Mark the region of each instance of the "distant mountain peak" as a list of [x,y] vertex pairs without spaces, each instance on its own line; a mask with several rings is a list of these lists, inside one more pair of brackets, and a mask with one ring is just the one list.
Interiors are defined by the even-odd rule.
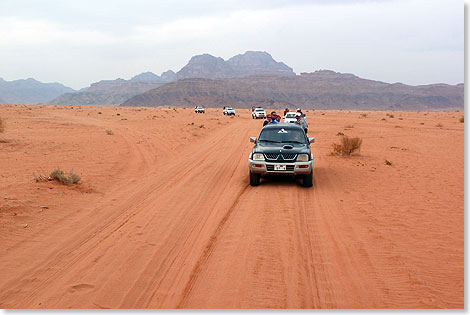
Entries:
[[206,53],[204,54],[193,56],[185,67],[182,68],[177,74],[177,79],[194,78],[223,79],[253,75],[295,75],[294,70],[281,62],[274,60],[270,54],[264,51],[249,51],[235,56],[226,61],[220,57],[216,57]]
[[21,79],[12,81],[6,81],[0,78],[0,97],[3,103],[18,104],[34,104],[43,103],[64,93],[74,92],[74,90],[59,83],[43,83],[33,78],[29,78],[25,79]]
[[137,82],[160,82],[161,80],[161,78],[157,75],[151,72],[144,72],[142,73],[137,75],[131,78],[130,81]]

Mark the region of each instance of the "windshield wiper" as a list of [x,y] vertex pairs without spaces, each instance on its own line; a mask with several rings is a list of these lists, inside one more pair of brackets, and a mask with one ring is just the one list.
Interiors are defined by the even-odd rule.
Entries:
[[280,141],[270,140],[260,139],[259,141],[269,142],[276,143],[282,143]]
[[305,144],[305,142],[303,142],[292,140],[288,140],[290,141],[283,141],[283,143],[292,143]]

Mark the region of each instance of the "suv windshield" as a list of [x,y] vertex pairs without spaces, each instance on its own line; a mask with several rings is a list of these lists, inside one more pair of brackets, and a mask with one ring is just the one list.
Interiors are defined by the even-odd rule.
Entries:
[[264,112],[264,109],[255,109],[255,111],[262,112]]
[[297,114],[293,113],[288,113],[287,115],[286,113],[286,118],[295,118],[295,115]]
[[259,137],[259,141],[263,142],[286,143],[298,143],[305,144],[307,143],[306,139],[305,134],[302,130],[294,129],[284,129],[286,128],[276,129],[271,128],[262,130]]

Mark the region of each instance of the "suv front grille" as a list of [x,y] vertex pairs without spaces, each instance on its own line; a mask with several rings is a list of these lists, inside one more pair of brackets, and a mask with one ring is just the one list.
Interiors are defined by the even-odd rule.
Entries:
[[276,161],[290,161],[290,162],[296,159],[297,155],[298,154],[290,153],[285,153],[281,154],[275,153],[267,153],[266,152],[265,157],[267,160]]
[[277,160],[279,158],[279,154],[273,153],[267,153],[269,154],[265,154],[266,159],[271,160]]
[[286,160],[294,160],[296,158],[297,154],[289,153],[286,153],[282,154],[283,159]]

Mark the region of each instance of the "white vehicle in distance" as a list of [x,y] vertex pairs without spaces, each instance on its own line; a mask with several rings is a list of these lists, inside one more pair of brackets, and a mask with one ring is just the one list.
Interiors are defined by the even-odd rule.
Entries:
[[288,112],[284,117],[284,121],[282,122],[287,123],[295,123],[297,121],[296,116],[296,112]]
[[235,110],[231,107],[224,107],[223,112],[223,114],[228,116],[233,115],[237,114],[236,113]]
[[195,113],[205,113],[205,108],[202,106],[196,106],[195,109]]
[[255,119],[262,118],[266,118],[267,115],[266,114],[265,110],[262,108],[255,108],[253,112],[252,113],[252,118]]

